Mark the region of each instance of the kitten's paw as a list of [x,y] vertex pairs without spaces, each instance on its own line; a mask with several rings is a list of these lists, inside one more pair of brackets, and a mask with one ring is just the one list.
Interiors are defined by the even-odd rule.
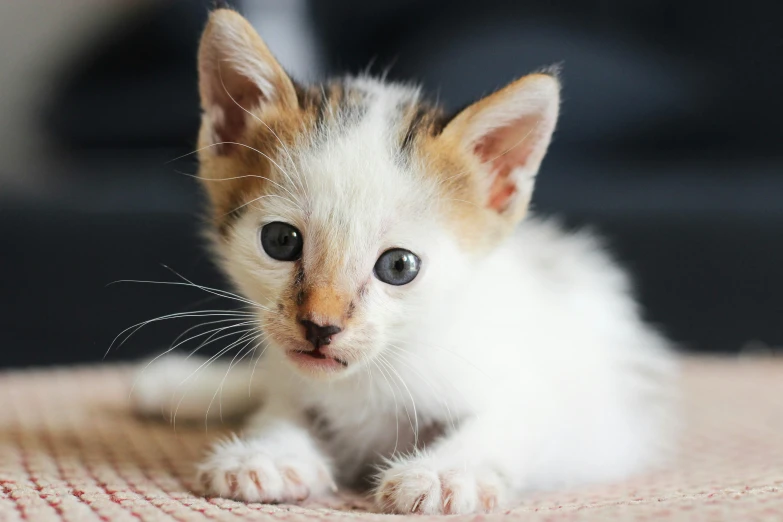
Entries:
[[[140,364],[132,387],[131,404],[136,413],[148,417],[187,422],[222,419],[226,417],[237,417],[258,406],[258,398],[252,399],[248,396],[249,372],[246,367],[240,366],[231,370],[231,379],[223,381],[227,370],[218,369],[212,364],[209,371],[201,371],[206,364],[206,359],[198,357],[188,357],[174,353]],[[215,389],[221,388],[220,401],[215,400]]]
[[411,513],[428,514],[464,514],[493,511],[501,502],[505,488],[497,474],[490,472],[476,472],[460,468],[442,469],[422,461],[411,461],[395,465],[383,472],[375,495],[377,507],[386,512],[405,514]]
[[237,438],[218,444],[206,461],[199,466],[198,480],[205,494],[249,502],[278,503],[299,502],[311,496],[318,496],[330,491],[337,491],[325,460],[313,455],[280,452],[281,448],[264,444],[264,441],[244,441]]

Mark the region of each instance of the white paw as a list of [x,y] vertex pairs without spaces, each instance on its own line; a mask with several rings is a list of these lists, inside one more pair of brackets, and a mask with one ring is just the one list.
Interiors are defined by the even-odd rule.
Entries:
[[247,368],[242,365],[231,370],[230,379],[225,379],[225,371],[204,371],[206,359],[198,357],[189,357],[173,353],[163,357],[142,363],[133,383],[131,398],[133,410],[142,415],[153,417],[162,417],[170,421],[193,421],[216,420],[228,417],[236,417],[257,406],[258,398],[252,399],[248,396],[249,381]]
[[415,513],[431,515],[436,514],[464,514],[493,511],[502,501],[504,487],[497,474],[490,472],[476,472],[459,468],[440,469],[423,461],[415,460],[394,465],[381,474],[380,483],[375,493],[376,504],[382,511],[402,514]]
[[299,455],[283,452],[275,445],[266,444],[263,440],[246,441],[235,438],[228,441],[217,444],[210,455],[199,467],[199,480],[205,494],[249,502],[276,503],[299,502],[311,496],[318,496],[328,491],[337,491],[325,461],[317,456],[303,452]]

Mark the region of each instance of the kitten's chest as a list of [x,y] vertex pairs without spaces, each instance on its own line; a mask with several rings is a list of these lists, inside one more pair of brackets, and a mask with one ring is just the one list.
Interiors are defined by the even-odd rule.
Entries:
[[457,384],[467,385],[468,379],[449,379],[431,372],[432,364],[399,364],[389,375],[377,375],[370,372],[359,374],[356,379],[326,384],[314,383],[291,391],[299,396],[299,401],[307,415],[311,429],[337,465],[339,476],[345,482],[352,482],[367,472],[379,460],[430,446],[440,435],[458,425],[461,420],[470,416],[475,409],[473,404],[459,399],[471,395],[463,389],[458,389]]
[[339,478],[343,482],[356,485],[357,481],[361,482],[381,459],[409,453],[415,449],[423,449],[435,441],[445,430],[446,422],[439,419],[427,419],[417,418],[411,410],[399,409],[376,409],[372,412],[356,410],[351,412],[328,405],[310,406],[306,411],[311,430],[337,464]]

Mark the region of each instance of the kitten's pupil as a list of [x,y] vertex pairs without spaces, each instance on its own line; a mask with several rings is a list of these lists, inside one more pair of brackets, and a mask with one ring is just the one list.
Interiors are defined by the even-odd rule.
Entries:
[[395,261],[394,265],[394,269],[399,272],[403,272],[405,265],[405,260],[404,256]]

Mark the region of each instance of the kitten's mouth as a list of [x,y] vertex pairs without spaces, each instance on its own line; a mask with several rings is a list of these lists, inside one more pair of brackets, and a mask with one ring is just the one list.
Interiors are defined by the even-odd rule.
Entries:
[[293,350],[287,352],[289,357],[299,366],[308,369],[328,369],[335,370],[344,368],[348,366],[347,362],[341,359],[325,354],[320,347],[312,350]]

